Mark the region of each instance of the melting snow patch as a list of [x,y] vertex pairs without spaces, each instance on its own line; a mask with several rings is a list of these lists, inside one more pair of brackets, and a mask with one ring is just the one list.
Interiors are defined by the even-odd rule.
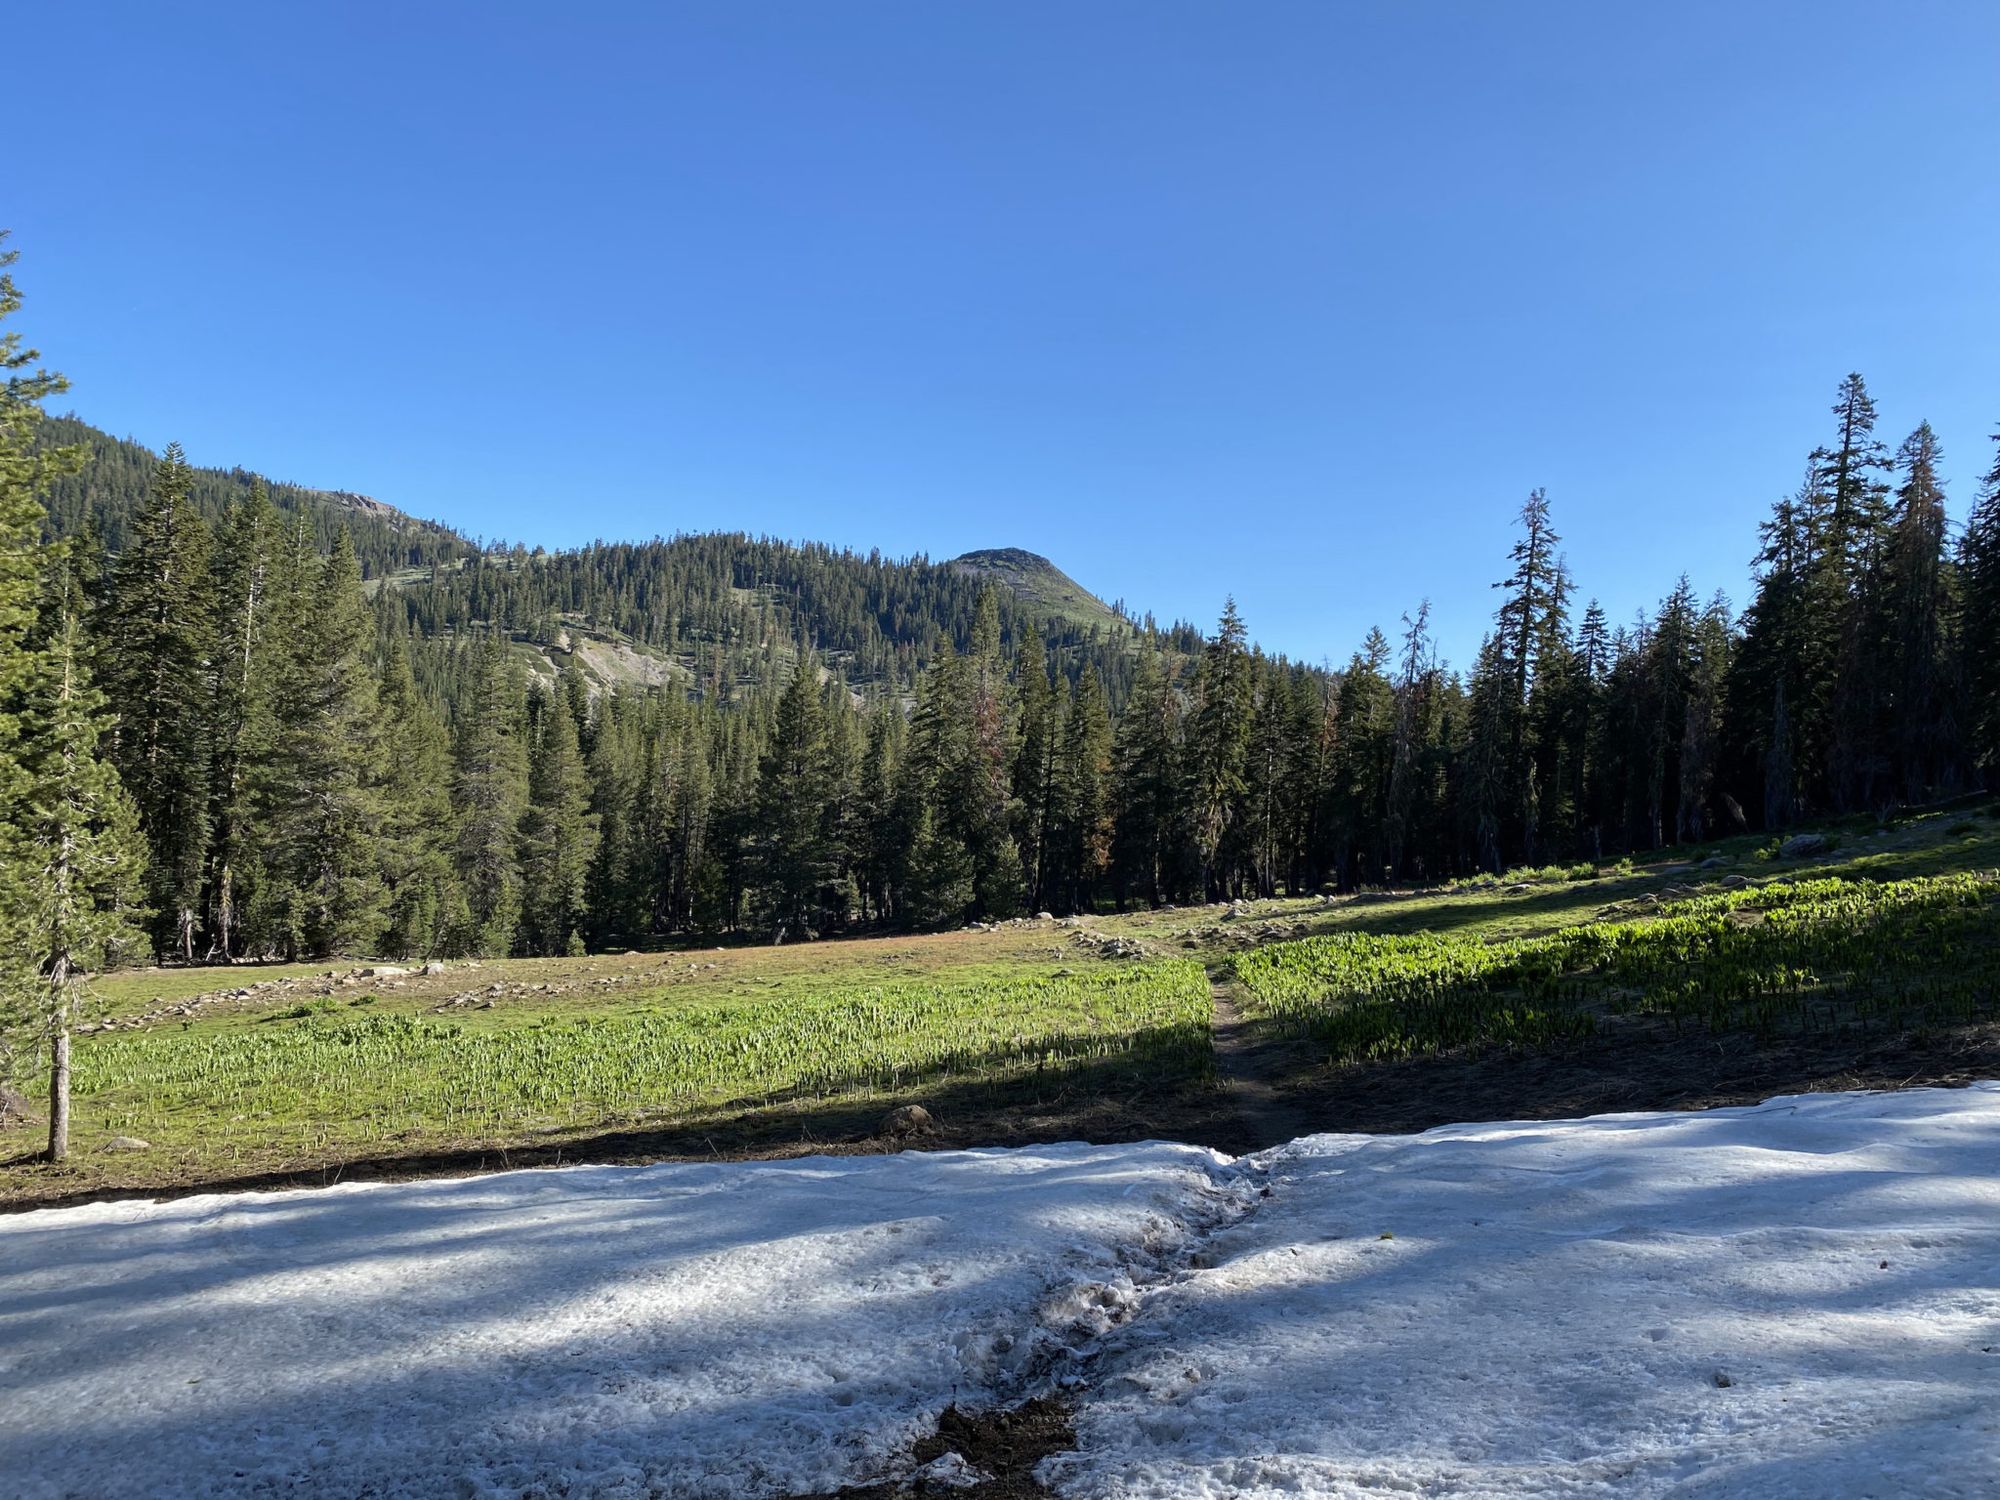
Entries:
[[[1070,1500],[1277,1496],[1640,1497],[1993,1497],[2000,1452],[2000,1084],[1967,1089],[1781,1098],[1758,1108],[1445,1128],[1415,1137],[1314,1136],[1238,1165],[1186,1146],[1062,1147],[749,1164],[596,1168],[0,1215],[0,1490],[8,1496],[362,1495],[768,1497],[918,1473],[910,1452],[950,1403],[971,1411],[1060,1388],[1074,1415],[1078,1450],[1044,1460],[1040,1476]],[[976,1482],[976,1464],[950,1453],[921,1473],[932,1489]]]
[[948,1403],[987,1405],[1069,1365],[1136,1303],[1133,1283],[1238,1205],[1224,1158],[1196,1148],[1151,1143],[734,1164],[528,1171],[474,1179],[92,1206],[0,1218],[0,1489],[11,1497],[265,1494],[763,1496],[824,1489],[887,1474]]
[[2000,1084],[1967,1089],[1787,1097],[1753,1108],[1438,1129],[1417,1137],[1313,1136],[1265,1155],[1271,1198],[1204,1246],[1198,1269],[1148,1296],[1146,1307],[1106,1342],[1075,1412],[1080,1451],[1048,1460],[1040,1472],[1065,1496],[1098,1500],[1317,1495],[1795,1497],[1995,1497],[2000,1485]]

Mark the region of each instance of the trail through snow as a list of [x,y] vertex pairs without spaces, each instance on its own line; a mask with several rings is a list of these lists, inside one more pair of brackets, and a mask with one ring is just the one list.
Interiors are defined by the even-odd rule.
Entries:
[[0,1217],[0,1494],[22,1497],[160,1495],[781,1496],[909,1471],[905,1453],[949,1401],[977,1407],[1060,1386],[1075,1406],[1079,1447],[1042,1467],[1056,1492],[1083,1500],[1279,1496],[2000,1496],[2000,1083],[1963,1090],[1807,1096],[1744,1109],[1457,1127],[1410,1137],[1313,1136],[1238,1163],[1186,1146],[1058,1147],[748,1164],[559,1169],[462,1180],[94,1206]]
[[1603,1116],[1584,1121],[1455,1126],[1407,1137],[1312,1136],[1248,1161],[1265,1168],[1271,1195],[1253,1216],[1210,1237],[1200,1270],[1159,1290],[1094,1363],[1077,1419],[1079,1450],[1044,1469],[1060,1493],[1089,1497],[1450,1496],[2000,1497],[2000,1084],[1969,1089],[1804,1096],[1700,1113]]

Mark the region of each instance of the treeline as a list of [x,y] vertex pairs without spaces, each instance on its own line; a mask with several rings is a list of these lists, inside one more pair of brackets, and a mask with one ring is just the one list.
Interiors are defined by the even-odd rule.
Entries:
[[[475,544],[440,524],[415,519],[365,498],[266,480],[246,470],[191,467],[186,470],[189,501],[208,524],[219,525],[229,510],[260,486],[285,517],[304,517],[321,552],[330,549],[337,533],[346,531],[368,578],[460,560],[478,552]],[[71,416],[41,418],[34,440],[39,451],[65,451],[70,458],[47,477],[42,497],[49,539],[79,538],[85,550],[103,549],[114,555],[124,550],[132,521],[147,504],[158,457],[136,442],[116,438]]]
[[[401,956],[562,952],[654,944],[688,934],[791,939],[840,931],[1440,879],[1527,862],[1599,858],[1970,788],[2000,759],[2000,463],[1954,544],[1928,427],[1888,454],[1859,376],[1841,386],[1833,435],[1765,527],[1756,597],[1742,618],[1681,582],[1652,613],[1620,626],[1577,596],[1544,495],[1524,505],[1493,628],[1468,671],[1441,663],[1421,605],[1392,640],[1376,630],[1341,672],[1311,670],[1252,649],[1232,604],[1209,640],[1140,630],[1123,644],[1031,620],[1016,601],[962,573],[724,537],[437,564],[429,581],[368,592],[347,530],[323,549],[311,514],[281,512],[254,483],[212,520],[177,448],[158,461],[115,557],[81,537],[44,547],[18,629],[30,652],[57,649],[105,704],[93,741],[143,844],[145,931],[155,952],[183,961],[364,952]],[[715,678],[609,689],[530,644],[580,619],[643,641],[730,634],[742,655]],[[30,444],[15,456],[22,493],[47,488],[61,451]],[[834,640],[783,633],[810,617]]]

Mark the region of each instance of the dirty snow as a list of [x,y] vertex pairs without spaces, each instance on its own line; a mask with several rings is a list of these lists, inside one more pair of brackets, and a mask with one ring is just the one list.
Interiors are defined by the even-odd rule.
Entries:
[[317,1494],[395,1496],[766,1496],[835,1486],[885,1471],[953,1399],[987,1405],[1069,1362],[1070,1348],[1107,1329],[1188,1233],[1231,1208],[1221,1157],[1192,1147],[1152,1144],[703,1165],[525,1171],[473,1179],[91,1206],[0,1217],[0,1494],[16,1497]]
[[2000,1497],[2000,1084],[1971,1089],[1799,1096],[1744,1109],[1443,1128],[1415,1137],[1311,1136],[1258,1159],[1271,1193],[1254,1216],[1210,1239],[1203,1270],[1158,1292],[1096,1364],[1078,1422],[1081,1453],[1048,1464],[1063,1493],[1090,1497],[1351,1496]]
[[[1079,1451],[1047,1461],[1043,1478],[1074,1500],[1283,1495],[1978,1497],[2000,1491],[2000,1083],[1966,1089],[1795,1097],[1748,1109],[1445,1128],[1414,1137],[1316,1136],[1238,1163],[1182,1146],[1062,1147],[749,1164],[560,1169],[464,1180],[97,1206],[0,1217],[0,1490],[9,1495],[776,1496],[913,1471],[905,1453],[949,1401],[975,1406],[1060,1388],[1076,1406]],[[938,1459],[927,1477],[940,1493],[979,1481],[969,1464]]]

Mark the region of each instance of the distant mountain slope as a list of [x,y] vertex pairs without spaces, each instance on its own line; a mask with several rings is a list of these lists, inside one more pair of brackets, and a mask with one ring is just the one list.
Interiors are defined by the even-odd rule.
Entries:
[[[85,445],[90,454],[81,472],[56,480],[45,498],[54,535],[75,535],[88,520],[112,553],[121,550],[131,521],[145,502],[159,454],[133,440],[117,438],[72,416],[46,419],[43,440],[49,446]],[[274,503],[286,514],[305,513],[311,520],[323,547],[329,545],[338,527],[348,528],[366,573],[372,577],[410,568],[424,568],[473,555],[474,544],[449,527],[412,517],[378,500],[349,492],[326,490],[264,479]],[[196,467],[192,498],[197,508],[213,523],[263,476],[238,468]]]
[[947,566],[973,577],[988,578],[1009,588],[1030,611],[1088,629],[1094,626],[1109,631],[1131,628],[1132,623],[1041,555],[1016,547],[974,550],[951,560]]
[[[308,516],[324,548],[342,526],[351,533],[377,609],[437,655],[470,630],[497,628],[511,637],[538,675],[573,667],[595,688],[677,686],[704,698],[733,701],[790,678],[800,644],[817,652],[855,688],[908,696],[925,666],[945,647],[968,648],[981,594],[990,583],[998,590],[1004,641],[1009,652],[1030,633],[1040,637],[1055,669],[1074,679],[1089,665],[1116,706],[1128,688],[1144,628],[1099,599],[1046,558],[1020,548],[982,549],[942,563],[734,533],[691,534],[554,551],[518,546],[482,554],[468,537],[368,496],[265,480],[281,511]],[[45,442],[86,446],[90,458],[80,473],[57,481],[47,499],[53,533],[72,536],[90,523],[113,554],[122,549],[133,518],[147,501],[157,454],[70,416],[46,421]],[[242,468],[196,468],[193,501],[213,523],[261,477]],[[1200,632],[1178,624],[1160,637],[1170,654],[1199,651]]]

